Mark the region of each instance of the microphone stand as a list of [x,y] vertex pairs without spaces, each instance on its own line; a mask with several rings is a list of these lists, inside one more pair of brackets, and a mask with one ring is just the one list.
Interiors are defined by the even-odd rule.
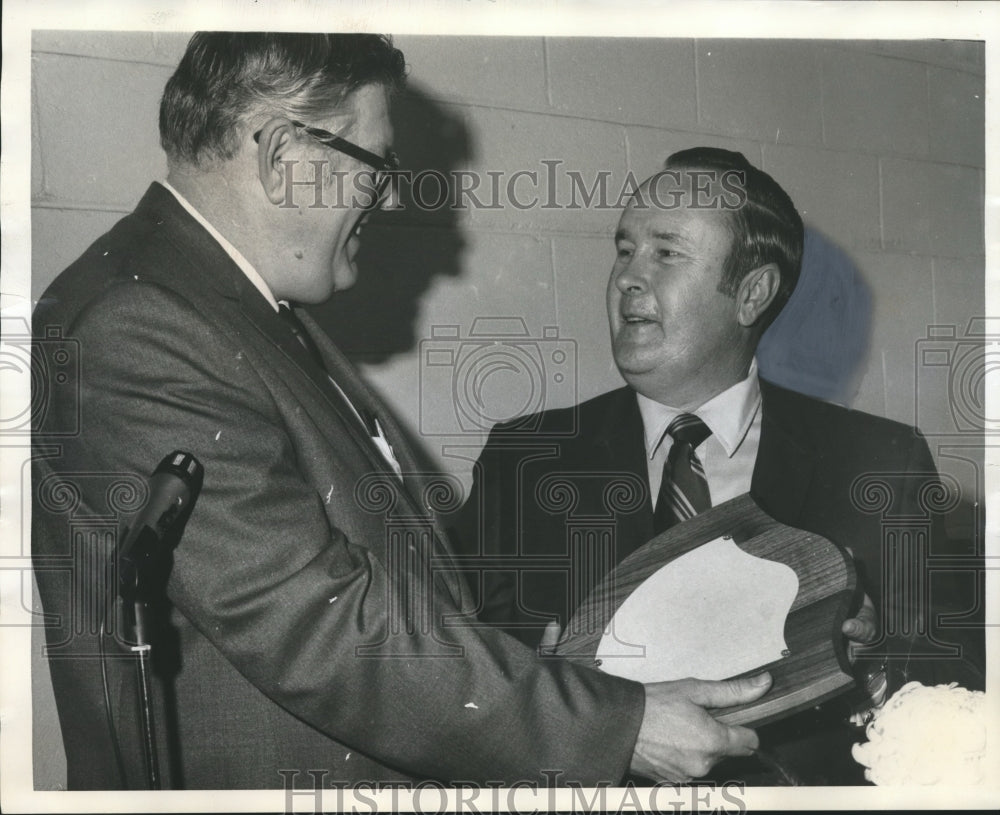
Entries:
[[135,598],[129,599],[122,593],[123,610],[126,622],[126,634],[131,634],[129,650],[134,654],[138,681],[140,727],[148,788],[152,790],[161,790],[161,785],[152,700],[153,696],[152,679],[152,644],[149,631],[151,625],[149,599],[146,595],[145,582],[137,573]]
[[163,459],[153,474],[151,504],[158,499],[166,504],[166,510],[152,519],[152,525],[141,523],[136,534],[128,534],[118,556],[118,596],[121,604],[126,640],[136,660],[139,700],[139,715],[147,782],[149,790],[158,790],[162,788],[159,766],[153,705],[152,660],[153,605],[165,592],[166,575],[164,567],[173,546],[178,539],[200,489],[203,476],[203,467],[192,455],[176,451]]

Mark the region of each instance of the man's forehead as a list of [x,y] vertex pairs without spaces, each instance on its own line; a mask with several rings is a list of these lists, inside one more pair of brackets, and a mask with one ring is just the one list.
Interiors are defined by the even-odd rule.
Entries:
[[668,200],[662,189],[658,194],[640,188],[629,200],[622,212],[619,221],[619,230],[633,230],[640,229],[647,232],[687,234],[707,223],[728,225],[730,218],[730,210],[716,205],[706,206],[699,206],[686,195],[679,197],[675,200]]
[[621,214],[620,224],[626,222],[636,223],[640,220],[648,224],[656,222],[687,223],[720,217],[728,225],[734,211],[745,205],[747,199],[742,175],[736,171],[722,171],[710,168],[684,167],[663,170],[644,180],[628,200]]
[[645,179],[634,194],[633,199],[639,198],[654,206],[676,208],[685,205],[698,209],[734,207],[746,201],[745,174],[740,170],[692,166],[666,168]]

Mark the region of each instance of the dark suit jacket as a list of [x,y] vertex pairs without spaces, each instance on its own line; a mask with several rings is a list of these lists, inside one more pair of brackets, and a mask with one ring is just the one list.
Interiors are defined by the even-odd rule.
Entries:
[[[626,387],[599,396],[572,408],[549,411],[495,427],[477,463],[472,491],[458,523],[465,551],[470,555],[472,584],[480,590],[480,616],[531,643],[536,642],[547,619],[557,619],[563,627],[589,592],[612,567],[654,535],[641,416],[634,391]],[[916,621],[925,628],[935,620],[931,609],[909,591],[883,591],[884,586],[925,584],[921,553],[943,554],[940,516],[933,511],[943,500],[927,444],[914,428],[823,402],[762,382],[762,423],[760,443],[750,492],[764,510],[781,523],[817,533],[853,551],[861,580],[891,636],[878,646],[878,651],[910,653],[929,649],[944,657],[952,652],[916,636]],[[956,680],[973,687],[982,683],[981,673],[953,659],[921,659],[910,657],[889,660],[891,691],[910,678],[930,682]],[[839,758],[849,760],[844,744],[798,767],[803,775],[831,783],[860,780],[860,771],[846,765],[840,778],[828,771]],[[933,611],[962,611],[969,598],[956,599],[941,579],[933,585]],[[828,725],[798,720],[801,733]],[[931,635],[953,643],[954,635],[931,631]],[[806,748],[798,742],[789,754],[804,754]],[[773,740],[790,742],[787,730]]]
[[[120,522],[141,505],[143,478],[174,448],[192,452],[205,466],[204,486],[174,557],[167,590],[169,627],[159,633],[158,737],[167,784],[192,788],[281,788],[281,769],[300,773],[294,783],[312,789],[307,769],[325,772],[325,784],[414,777],[461,781],[541,780],[540,770],[555,769],[586,783],[618,780],[626,770],[642,714],[642,686],[562,664],[539,661],[532,650],[497,631],[452,624],[471,609],[466,588],[452,567],[449,544],[428,504],[435,498],[391,416],[325,335],[302,313],[329,370],[357,407],[377,412],[406,476],[402,487],[288,327],[218,245],[163,187],[153,184],[140,204],[55,281],[36,308],[34,333],[47,352],[79,355],[79,379],[45,381],[51,371],[39,364],[35,447],[33,552],[45,612],[53,682],[66,746],[70,788],[115,788],[121,784],[108,737],[97,635],[111,580],[106,558]],[[112,712],[133,788],[142,786],[133,670],[111,637],[104,637]]]

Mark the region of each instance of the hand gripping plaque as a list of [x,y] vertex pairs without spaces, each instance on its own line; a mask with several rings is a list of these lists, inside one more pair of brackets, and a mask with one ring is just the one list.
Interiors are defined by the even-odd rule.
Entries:
[[710,711],[723,723],[756,726],[780,719],[852,688],[854,681],[841,629],[855,598],[856,576],[849,555],[823,537],[779,523],[764,513],[747,493],[667,530],[632,553],[599,584],[576,612],[554,653],[611,673],[647,683],[688,677],[718,679],[769,671],[774,681],[768,693],[753,703]]

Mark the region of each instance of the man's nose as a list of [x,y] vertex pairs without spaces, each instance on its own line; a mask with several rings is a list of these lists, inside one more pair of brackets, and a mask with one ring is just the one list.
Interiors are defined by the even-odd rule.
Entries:
[[615,285],[622,294],[634,295],[644,293],[648,286],[648,282],[642,270],[642,264],[634,256],[626,264],[620,265],[615,277]]

